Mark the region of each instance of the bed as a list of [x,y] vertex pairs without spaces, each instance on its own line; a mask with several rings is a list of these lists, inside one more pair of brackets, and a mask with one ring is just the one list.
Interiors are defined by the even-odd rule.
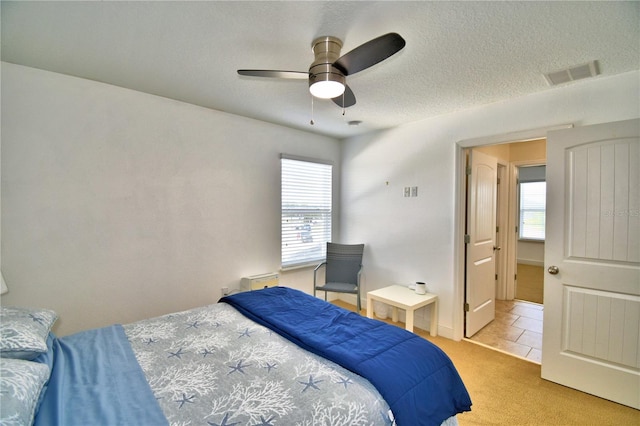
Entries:
[[2,307],[0,357],[1,425],[24,424],[47,425],[336,425],[457,425],[456,414],[471,410],[471,400],[452,362],[439,348],[414,334],[376,320],[367,319],[294,289],[276,287],[226,296],[215,304],[124,325],[114,325],[58,338],[49,331],[58,316],[53,311]]

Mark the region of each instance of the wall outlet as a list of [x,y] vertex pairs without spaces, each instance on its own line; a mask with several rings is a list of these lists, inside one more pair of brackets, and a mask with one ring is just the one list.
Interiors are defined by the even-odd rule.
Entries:
[[225,296],[229,294],[229,288],[227,287],[222,287],[221,292],[223,297],[224,296]]

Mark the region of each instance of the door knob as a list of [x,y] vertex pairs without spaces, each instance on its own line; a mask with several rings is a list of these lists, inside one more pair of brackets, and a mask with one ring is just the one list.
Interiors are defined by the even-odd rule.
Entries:
[[553,275],[555,275],[559,273],[559,268],[556,266],[551,266],[548,268],[548,272]]
[[501,249],[501,247],[497,246],[499,247],[493,246],[493,250],[496,251],[502,250]]

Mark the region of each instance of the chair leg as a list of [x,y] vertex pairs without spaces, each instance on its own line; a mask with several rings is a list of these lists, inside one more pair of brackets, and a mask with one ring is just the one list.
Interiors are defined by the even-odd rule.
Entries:
[[357,310],[359,315],[361,315],[361,304],[360,293],[358,293],[357,296]]

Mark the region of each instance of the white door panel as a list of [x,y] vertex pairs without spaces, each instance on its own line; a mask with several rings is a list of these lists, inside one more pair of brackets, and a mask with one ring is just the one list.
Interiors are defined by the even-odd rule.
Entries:
[[558,266],[557,275],[545,274],[542,374],[543,378],[640,409],[640,197],[640,119],[628,121],[549,132],[547,148],[547,223],[545,253],[545,267]]
[[470,154],[470,164],[471,172],[468,179],[467,224],[467,231],[469,242],[466,246],[467,250],[466,303],[468,308],[466,314],[465,336],[469,338],[495,318],[495,263],[494,248],[496,244],[496,212],[497,190],[497,162],[495,158],[473,149]]

